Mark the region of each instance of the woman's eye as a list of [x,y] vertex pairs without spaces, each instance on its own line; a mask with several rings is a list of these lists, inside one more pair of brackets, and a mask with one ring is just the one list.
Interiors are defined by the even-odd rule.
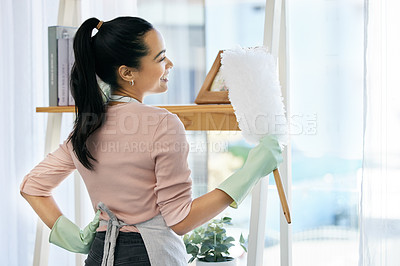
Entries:
[[161,62],[165,60],[166,58],[166,56],[165,56],[158,62]]

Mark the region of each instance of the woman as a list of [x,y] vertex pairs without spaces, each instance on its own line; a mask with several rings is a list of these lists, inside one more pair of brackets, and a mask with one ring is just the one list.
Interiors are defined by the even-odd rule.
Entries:
[[[191,198],[191,182],[187,159],[189,149],[183,125],[177,116],[164,109],[146,105],[141,102],[146,95],[165,92],[168,88],[168,74],[174,65],[166,55],[166,48],[161,34],[149,23],[143,19],[131,17],[120,17],[104,23],[95,18],[87,19],[77,31],[74,42],[75,62],[71,75],[71,84],[77,114],[73,130],[66,141],[55,151],[51,153],[26,176],[21,185],[21,193],[45,223],[51,229],[50,242],[70,251],[89,254],[85,265],[111,265],[119,263],[123,265],[186,265],[184,247],[180,236],[203,224],[221,212],[229,205],[236,208],[260,179],[275,169],[282,159],[280,147],[274,137],[264,137],[260,143],[251,150],[243,167],[229,177],[216,189],[196,199]],[[86,185],[96,214],[94,220],[82,230],[64,216],[52,197],[51,190],[74,170],[78,170]],[[111,96],[105,104],[96,79],[96,75],[111,87]],[[93,37],[92,32],[96,27],[98,31]]]

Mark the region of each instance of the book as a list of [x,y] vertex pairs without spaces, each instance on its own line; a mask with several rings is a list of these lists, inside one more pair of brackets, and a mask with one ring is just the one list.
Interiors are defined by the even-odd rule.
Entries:
[[49,60],[49,106],[64,106],[68,105],[69,95],[70,66],[69,59],[69,40],[73,38],[78,28],[73,27],[55,26],[48,27],[48,38]]
[[58,95],[58,106],[68,106],[68,87],[69,73],[68,69],[69,65],[68,58],[68,38],[69,36],[67,31],[63,29],[61,38],[57,40],[57,49],[58,65],[57,69],[58,75],[57,79],[58,81],[57,91]]
[[[69,76],[70,78],[70,74],[75,61],[73,46],[73,42],[74,38],[69,38],[68,41],[68,53],[69,71]],[[75,102],[71,92],[71,89],[70,82],[68,82],[68,105],[72,106],[75,105]]]

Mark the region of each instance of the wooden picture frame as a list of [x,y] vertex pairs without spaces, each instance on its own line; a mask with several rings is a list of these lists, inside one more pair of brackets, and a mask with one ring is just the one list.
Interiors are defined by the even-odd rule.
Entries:
[[221,80],[219,76],[219,70],[221,66],[221,54],[224,50],[220,50],[210,70],[207,75],[203,84],[195,100],[195,104],[231,104],[228,97],[228,93],[227,89]]

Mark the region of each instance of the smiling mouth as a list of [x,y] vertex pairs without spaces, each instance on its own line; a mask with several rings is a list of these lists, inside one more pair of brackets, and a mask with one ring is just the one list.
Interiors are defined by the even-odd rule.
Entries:
[[164,82],[168,82],[168,73],[165,74],[159,79]]

